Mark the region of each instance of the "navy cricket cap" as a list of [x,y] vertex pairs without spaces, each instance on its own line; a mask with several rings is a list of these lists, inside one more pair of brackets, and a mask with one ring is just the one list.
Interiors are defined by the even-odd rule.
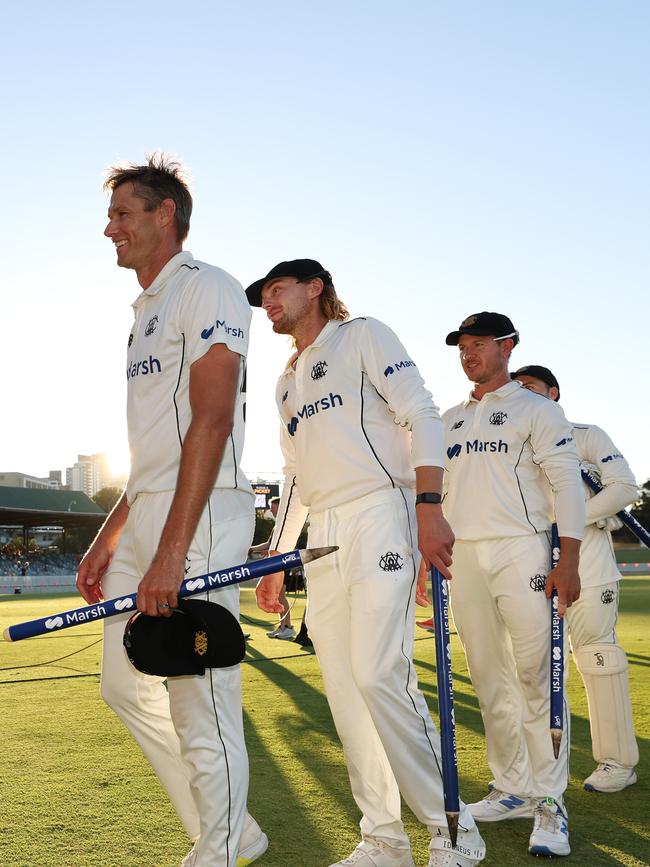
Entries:
[[251,306],[261,307],[262,302],[261,293],[264,285],[271,280],[286,277],[292,277],[303,283],[318,276],[331,282],[331,275],[318,261],[311,259],[297,259],[289,261],[282,262],[272,268],[267,275],[251,284],[246,290],[246,294]]
[[213,602],[197,599],[178,599],[178,606],[169,617],[153,617],[137,612],[128,621],[124,633],[123,642],[128,656],[134,667],[145,673],[164,677],[190,675],[203,675],[206,668],[218,668],[234,666],[245,657],[245,642],[239,621],[225,608]]
[[469,316],[461,323],[457,331],[450,332],[446,338],[446,344],[452,346],[457,345],[461,335],[484,336],[490,336],[498,340],[508,338],[512,338],[515,346],[519,341],[519,335],[512,322],[508,317],[500,313],[483,311]]
[[512,379],[517,379],[521,376],[526,376],[535,378],[540,380],[550,387],[555,387],[558,392],[558,401],[560,389],[557,379],[549,368],[539,365],[527,365],[510,374]]

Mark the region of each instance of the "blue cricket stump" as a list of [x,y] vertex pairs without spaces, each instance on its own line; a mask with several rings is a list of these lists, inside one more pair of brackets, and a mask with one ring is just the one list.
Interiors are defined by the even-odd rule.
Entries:
[[[217,571],[184,580],[179,588],[178,597],[185,597],[215,589],[303,565],[338,550],[338,545],[323,548],[301,549]],[[3,637],[8,641],[16,641],[56,631],[112,616],[129,611],[135,611],[137,592],[50,616],[10,626],[4,630]]]
[[436,568],[432,567],[430,573],[432,587],[434,612],[437,684],[440,724],[444,805],[452,846],[456,847],[460,811],[453,688],[449,624],[449,603],[447,582]]
[[[550,731],[555,759],[558,760],[563,730],[564,674],[564,625],[563,618],[558,615],[558,591],[554,589],[551,598],[551,652],[550,675]],[[560,555],[560,546],[557,526],[554,522],[551,529],[551,570],[557,565]]]

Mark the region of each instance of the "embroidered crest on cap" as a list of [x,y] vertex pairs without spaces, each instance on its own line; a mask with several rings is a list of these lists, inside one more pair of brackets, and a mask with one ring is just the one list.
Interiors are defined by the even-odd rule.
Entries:
[[195,636],[194,647],[195,651],[199,656],[203,656],[207,653],[208,645],[207,635],[206,632],[201,630],[196,632]]
[[464,320],[461,324],[460,328],[465,328],[473,326],[477,321],[477,315],[471,315]]

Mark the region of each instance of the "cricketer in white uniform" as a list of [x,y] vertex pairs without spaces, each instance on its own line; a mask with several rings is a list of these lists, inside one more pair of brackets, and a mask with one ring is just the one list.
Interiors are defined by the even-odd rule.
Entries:
[[[283,552],[292,549],[309,511],[309,546],[339,545],[338,553],[306,568],[310,595],[306,621],[322,670],[326,693],[345,756],[353,795],[361,813],[362,840],[350,856],[335,864],[359,867],[414,867],[400,812],[400,793],[432,835],[429,865],[470,867],[484,858],[485,847],[467,807],[462,803],[457,847],[452,850],[444,811],[439,738],[418,685],[413,661],[414,607],[419,562],[418,539],[426,557],[447,574],[453,538],[440,509],[444,439],[439,415],[415,365],[394,333],[384,324],[368,317],[347,321],[347,310],[337,297],[329,273],[315,259],[282,262],[246,290],[252,306],[263,306],[277,333],[292,334],[297,350],[279,379],[276,396],[281,419],[281,443],[285,461],[285,482],[270,548]],[[278,600],[282,574],[263,579],[258,587],[258,603],[263,610],[281,612]]]
[[[535,815],[528,851],[539,855],[566,855],[570,852],[567,815],[562,796],[567,785],[569,740],[565,727],[558,761],[554,757],[549,729],[550,593],[556,586],[561,615],[579,594],[578,553],[584,527],[584,498],[571,428],[559,406],[526,390],[510,379],[507,363],[519,336],[508,316],[483,311],[467,318],[445,341],[459,348],[462,368],[474,386],[469,398],[442,415],[447,440],[444,511],[456,536],[451,597],[454,619],[464,647],[485,725],[488,761],[494,776],[494,788],[485,799],[469,807],[477,821],[489,821]],[[561,554],[557,567],[550,573],[550,529],[554,519],[559,527]]]
[[[604,431],[595,425],[572,424],[580,466],[598,475],[604,490],[596,494],[584,483],[586,503],[586,528],[580,552],[581,597],[566,614],[573,656],[587,691],[593,754],[597,767],[584,782],[585,789],[603,792],[617,792],[636,782],[635,766],[639,757],[633,722],[627,670],[627,657],[616,636],[620,573],[617,566],[610,529],[617,529],[623,524],[615,515],[638,498],[636,479],[623,455]],[[538,365],[526,365],[511,375],[525,387],[557,402],[560,396],[559,382],[548,368]]]
[[[126,372],[128,388],[127,415],[132,464],[127,488],[80,565],[76,585],[89,603],[138,591],[137,608],[150,615],[170,616],[181,580],[245,561],[253,533],[254,515],[252,489],[239,467],[244,435],[245,369],[251,314],[241,285],[226,272],[196,260],[181,247],[189,229],[192,199],[177,166],[158,156],[146,165],[112,169],[105,187],[112,192],[105,235],[115,244],[118,266],[135,269],[142,291],[133,304],[135,320],[128,339]],[[269,841],[247,812],[248,762],[243,732],[240,666],[209,670],[203,675],[164,679],[143,674],[132,667],[121,644],[127,614],[104,620],[101,696],[121,718],[150,761],[195,846],[182,863],[188,867],[229,867],[250,863],[266,849]],[[238,587],[230,586],[203,595],[238,615]]]

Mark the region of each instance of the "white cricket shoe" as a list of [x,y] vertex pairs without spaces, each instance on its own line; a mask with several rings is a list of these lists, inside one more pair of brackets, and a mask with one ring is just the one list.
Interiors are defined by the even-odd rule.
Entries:
[[410,850],[397,850],[384,842],[373,837],[365,837],[348,857],[329,866],[333,867],[349,867],[353,865],[357,867],[415,867]]
[[237,861],[237,867],[244,867],[251,864],[265,853],[268,848],[269,843],[267,835],[263,832],[258,824],[253,817],[248,814],[245,819],[244,826],[241,837]]
[[[240,841],[240,846],[237,861],[237,867],[246,867],[251,864],[267,851],[269,843],[268,837],[261,829],[256,821],[248,813],[246,817]],[[198,852],[195,844],[190,851],[181,862],[180,867],[194,867]]]
[[267,636],[274,639],[281,630],[283,628],[281,624],[272,630],[267,632]]
[[529,799],[507,793],[494,788],[480,801],[467,805],[470,812],[477,822],[495,822],[518,818],[532,817],[534,813],[534,806]]
[[549,857],[554,856],[566,856],[570,854],[568,826],[568,818],[560,804],[552,798],[545,798],[536,803],[533,830],[529,839],[528,852],[533,855]]
[[455,849],[453,849],[447,828],[439,828],[437,834],[432,837],[429,846],[429,856],[428,867],[473,867],[481,862],[485,857],[485,844],[476,826],[465,832],[459,827]]
[[292,626],[286,626],[276,631],[277,632],[271,637],[281,640],[293,640],[296,636],[296,629]]
[[181,862],[180,867],[194,867],[196,861],[197,853],[196,844],[194,844],[191,849]]
[[597,767],[590,776],[585,779],[583,784],[585,790],[609,793],[621,791],[637,782],[637,776],[634,768],[626,767],[614,761],[600,762]]

